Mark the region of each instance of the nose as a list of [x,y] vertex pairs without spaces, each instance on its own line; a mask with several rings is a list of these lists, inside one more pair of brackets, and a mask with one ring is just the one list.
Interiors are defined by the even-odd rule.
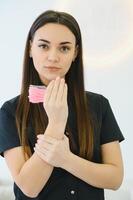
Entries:
[[59,60],[59,56],[57,50],[53,49],[51,49],[48,53],[48,54],[47,58],[49,62],[58,62]]

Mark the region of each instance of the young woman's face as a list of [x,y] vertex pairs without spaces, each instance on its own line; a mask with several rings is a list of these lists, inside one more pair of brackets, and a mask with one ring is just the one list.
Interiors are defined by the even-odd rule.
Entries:
[[52,80],[56,78],[57,76],[64,77],[67,73],[72,63],[76,57],[77,54],[76,39],[74,35],[66,26],[58,24],[51,23],[47,23],[47,24],[38,29],[35,34],[32,43],[31,41],[30,56],[31,56],[33,60],[34,66],[38,73],[42,82],[46,85]]

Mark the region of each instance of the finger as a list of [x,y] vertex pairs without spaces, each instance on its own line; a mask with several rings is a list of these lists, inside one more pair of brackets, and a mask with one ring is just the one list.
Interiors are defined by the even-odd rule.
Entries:
[[50,136],[45,134],[40,134],[42,135],[38,135],[37,138],[43,140],[41,141],[45,141],[51,144],[53,144],[57,142],[57,139],[54,138]]
[[44,137],[44,134],[39,134],[38,133],[37,138],[41,138],[40,139]]
[[49,100],[51,96],[52,91],[54,86],[55,80],[52,80],[49,84],[46,89],[45,95],[45,99],[44,103],[47,103]]
[[47,154],[43,153],[35,147],[34,150],[39,156],[40,154],[43,159],[46,155]]
[[65,84],[63,93],[62,100],[64,103],[67,103],[67,97],[68,87],[66,83]]
[[54,146],[55,145],[50,143],[45,140],[44,141],[40,139],[37,140],[37,145],[41,148],[46,148],[44,149],[50,150],[54,147]]
[[70,144],[69,143],[69,139],[65,134],[64,138],[64,142],[69,146]]
[[64,138],[62,139],[69,141],[68,135],[67,137],[64,133]]
[[48,156],[45,154],[44,154],[41,152],[37,150],[35,150],[35,153],[44,161],[48,164],[52,166],[53,166],[49,161]]
[[53,145],[54,144],[51,140],[47,139],[46,140],[43,136],[43,138],[38,138],[37,141],[38,144],[43,144],[48,143],[49,145]]
[[54,102],[53,101],[55,102],[57,97],[58,90],[60,82],[60,77],[57,77],[54,84],[52,92],[50,97],[52,97],[48,100],[50,101]]
[[35,147],[34,150],[37,155],[43,160],[46,161],[46,153],[43,153]]
[[37,141],[41,141],[44,142],[45,141],[44,136],[44,134],[41,134],[37,135]]
[[41,146],[42,145],[40,145],[36,143],[35,146],[36,149],[41,152],[45,154],[49,151],[49,149]]
[[59,102],[62,101],[62,98],[64,90],[65,82],[65,81],[63,77],[60,82],[59,88],[56,100],[57,101]]

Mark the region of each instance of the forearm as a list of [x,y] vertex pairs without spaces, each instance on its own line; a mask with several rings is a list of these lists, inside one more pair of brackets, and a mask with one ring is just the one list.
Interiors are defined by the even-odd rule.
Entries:
[[122,181],[122,178],[121,173],[117,167],[117,166],[110,164],[100,164],[92,162],[89,161],[79,157],[71,153],[70,154],[68,157],[67,162],[64,162],[64,164],[63,168],[75,176],[89,184],[95,187],[101,188],[112,189],[117,189],[120,185]]
[[[34,197],[38,195],[47,182],[53,170],[53,166],[44,161],[35,153],[25,162],[25,163],[21,169],[19,174],[17,177],[17,183],[20,188],[27,196]],[[61,139],[63,136],[64,132],[62,128],[60,127],[54,126],[50,124],[48,124],[47,128],[44,134],[49,135],[57,139]]]
[[46,161],[41,160],[36,153],[34,153],[29,160],[27,160],[21,169],[19,174],[16,178],[16,182],[18,186],[22,191],[24,194],[30,197],[34,197],[38,196],[38,195],[47,182],[53,170],[53,166],[50,165],[45,162]]

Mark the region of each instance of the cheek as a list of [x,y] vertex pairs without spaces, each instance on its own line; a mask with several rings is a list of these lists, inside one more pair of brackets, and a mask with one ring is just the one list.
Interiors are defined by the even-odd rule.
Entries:
[[66,56],[66,58],[64,60],[64,64],[66,68],[70,68],[71,65],[73,60],[73,56],[71,55],[70,55]]
[[44,55],[42,58],[42,56],[37,54],[33,54],[33,58],[32,56],[34,67],[37,69],[41,68],[44,62],[44,58],[45,60]]
[[72,61],[72,56],[68,57],[66,58],[68,59],[66,59],[64,64],[66,69],[70,70],[68,69],[71,67]]

